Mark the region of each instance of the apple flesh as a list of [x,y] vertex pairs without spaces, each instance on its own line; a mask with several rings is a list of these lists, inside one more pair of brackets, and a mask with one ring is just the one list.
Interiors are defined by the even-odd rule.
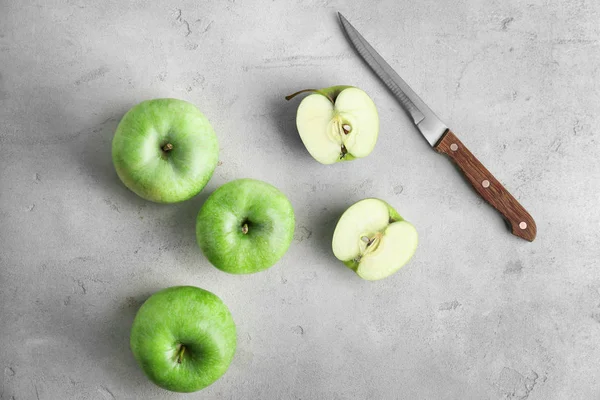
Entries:
[[262,271],[272,266],[285,254],[293,239],[295,220],[292,205],[284,194],[272,185],[262,181],[251,179],[239,179],[227,183],[211,194],[202,207],[197,217],[196,227],[197,243],[206,257],[214,266],[223,271],[234,274],[247,274]]
[[377,110],[371,98],[363,90],[350,86],[334,86],[328,88],[303,90],[286,97],[288,100],[301,93],[313,92],[302,100],[297,110],[296,123],[299,134],[305,146],[313,158],[323,164],[330,164],[365,157],[371,153],[377,141],[379,130],[379,119]]
[[227,370],[234,356],[236,348],[236,327],[229,310],[219,297],[208,291],[192,286],[177,286],[164,289],[155,293],[147,299],[138,311],[134,320],[130,336],[130,346],[136,360],[143,371],[152,382],[165,389],[177,392],[194,392],[209,386],[221,377]]
[[400,216],[389,204],[382,200],[373,198],[368,198],[355,203],[344,212],[337,224],[333,235],[332,246],[334,255],[362,278],[368,280],[378,280],[389,276],[397,271],[409,261],[416,251],[418,240],[418,235],[414,226]]
[[172,203],[186,200],[198,194],[205,186],[211,177],[218,162],[218,145],[216,136],[208,120],[193,104],[177,99],[155,99],[142,102],[128,111],[119,123],[112,142],[112,158],[117,173],[122,182],[131,190],[145,199],[160,203]]

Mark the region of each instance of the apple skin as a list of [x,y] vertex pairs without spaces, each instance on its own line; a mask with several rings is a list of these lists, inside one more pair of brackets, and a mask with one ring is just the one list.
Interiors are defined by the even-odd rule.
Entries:
[[[223,185],[210,195],[198,213],[196,225],[197,243],[206,257],[214,266],[223,271],[234,274],[249,274],[264,270],[272,266],[286,253],[293,239],[295,220],[293,208],[287,197],[275,187],[265,182],[252,179],[238,179]],[[247,230],[243,232],[245,223]]]
[[144,199],[159,203],[172,203],[184,201],[197,195],[205,186],[211,177],[217,164],[219,148],[216,136],[207,118],[191,103],[176,99],[154,99],[141,102],[129,110],[119,123],[112,142],[112,157],[114,166],[121,181],[131,190]]
[[[167,390],[178,392],[192,392],[200,390],[212,384],[226,372],[234,356],[237,342],[235,323],[227,307],[220,298],[208,291],[192,286],[174,286],[157,292],[148,298],[138,311],[132,326],[130,338],[130,347],[137,362],[148,378],[157,385]],[[181,355],[182,344],[186,347]]]

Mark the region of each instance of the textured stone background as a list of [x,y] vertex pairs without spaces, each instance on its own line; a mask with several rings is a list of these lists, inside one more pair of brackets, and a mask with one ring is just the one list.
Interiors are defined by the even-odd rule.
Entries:
[[[600,3],[592,0],[464,0],[445,2],[430,0],[263,2],[255,1],[175,2],[52,0],[2,0],[0,8],[0,399],[41,399],[600,399],[600,211],[600,174],[598,130],[600,123]],[[129,328],[138,306],[155,290],[177,284],[193,284],[215,292],[228,304],[238,325],[239,349],[227,375],[198,395],[183,396],[162,391],[144,378],[128,350]],[[110,144],[115,127],[126,110],[143,99],[170,96],[194,102],[211,119],[220,141],[222,162],[206,189],[194,200],[171,206],[151,204],[133,195],[118,180],[111,165]],[[296,239],[287,255],[271,270],[250,276],[230,276],[211,267],[194,243],[195,216],[205,198],[222,183],[241,176],[266,180],[288,193],[297,213]],[[479,199],[444,157],[431,151],[388,92],[357,57],[340,31],[335,11],[345,15],[537,219],[538,239],[530,244],[510,235],[496,212]],[[324,167],[311,159],[296,134],[294,119],[298,102],[286,102],[282,97],[301,88],[353,83],[372,95],[381,113],[381,135],[370,158]],[[375,283],[364,282],[335,260],[329,248],[333,227],[343,208],[366,196],[379,196],[392,204],[420,230],[420,247],[413,261],[392,278]]]

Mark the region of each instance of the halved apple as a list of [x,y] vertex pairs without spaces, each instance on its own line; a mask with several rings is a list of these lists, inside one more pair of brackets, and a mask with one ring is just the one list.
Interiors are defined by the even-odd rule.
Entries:
[[379,131],[379,118],[374,102],[363,90],[349,86],[334,86],[323,89],[309,89],[303,90],[286,97],[287,101],[299,94],[312,91],[313,93],[304,98],[298,107],[296,121],[298,131],[305,146],[314,159],[323,164],[329,164],[364,157],[371,153],[376,143]]
[[365,280],[378,280],[392,275],[408,262],[415,253],[418,242],[418,235],[414,226],[400,216],[389,204],[382,200],[374,198],[368,198],[355,203],[344,212],[337,224],[333,235],[332,248],[335,256]]

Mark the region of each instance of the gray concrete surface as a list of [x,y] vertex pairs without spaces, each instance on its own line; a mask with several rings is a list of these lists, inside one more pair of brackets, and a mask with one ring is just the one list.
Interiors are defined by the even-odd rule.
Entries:
[[[598,131],[600,108],[600,3],[590,0],[382,1],[238,2],[46,1],[0,1],[0,399],[42,399],[600,399],[600,211],[600,173]],[[128,349],[129,328],[138,306],[155,290],[178,284],[194,284],[219,294],[230,307],[239,329],[239,349],[228,373],[202,393],[184,396],[160,390],[143,377]],[[168,96],[194,101],[212,121],[221,144],[221,163],[206,189],[196,199],[177,205],[156,205],[139,199],[119,182],[111,164],[110,141],[118,121],[127,109],[143,99]],[[294,244],[281,262],[269,271],[249,276],[231,276],[212,268],[195,245],[194,218],[204,199],[222,183],[241,177],[264,179],[288,193],[297,213],[297,230]],[[353,52],[339,28],[335,11],[345,14],[535,217],[539,234],[531,245],[509,234],[498,214],[475,195],[447,160],[429,149],[392,97]],[[294,127],[296,103],[282,98],[299,89],[351,83],[371,94],[381,113],[381,135],[376,149],[367,159],[331,166],[316,164],[303,148]],[[374,283],[364,282],[335,260],[329,248],[333,227],[343,208],[366,196],[378,196],[391,202],[420,232],[420,247],[412,262],[392,278]]]

